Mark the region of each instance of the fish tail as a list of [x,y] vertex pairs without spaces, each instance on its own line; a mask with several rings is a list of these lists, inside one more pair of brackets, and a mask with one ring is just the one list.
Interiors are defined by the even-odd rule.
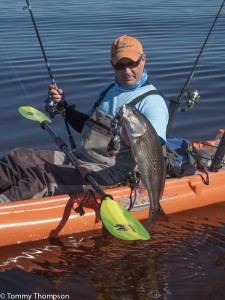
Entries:
[[147,229],[149,229],[150,226],[154,220],[164,221],[168,222],[169,220],[167,216],[161,206],[160,207],[160,204],[158,209],[151,212],[148,219],[147,225]]

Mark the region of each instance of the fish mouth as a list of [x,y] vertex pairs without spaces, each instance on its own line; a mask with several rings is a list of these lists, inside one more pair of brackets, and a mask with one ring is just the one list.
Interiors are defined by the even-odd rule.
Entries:
[[124,118],[128,117],[127,116],[127,112],[126,105],[122,105],[118,113],[119,117]]
[[127,115],[127,110],[125,105],[123,105],[121,111],[121,115],[124,117],[128,116]]
[[132,111],[131,107],[128,107],[130,106],[124,104],[121,109],[121,113],[120,115],[123,120],[125,120],[129,121],[131,118],[131,111]]

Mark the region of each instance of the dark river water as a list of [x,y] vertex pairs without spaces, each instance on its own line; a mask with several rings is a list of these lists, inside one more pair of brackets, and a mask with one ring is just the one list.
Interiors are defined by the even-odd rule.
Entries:
[[[157,224],[152,226],[152,239],[147,242],[124,242],[107,235],[103,236],[100,232],[88,235],[66,237],[53,244],[47,241],[25,245],[19,245],[0,250],[0,299],[97,299],[101,300],[160,299],[207,299],[219,300],[225,299],[225,202],[221,204],[172,215],[168,224]],[[140,39],[147,55],[147,69],[152,83],[163,92],[167,100],[176,100],[187,79],[223,1],[219,0],[192,0],[188,1],[170,0],[121,0],[64,1],[60,0],[30,0],[33,12],[57,86],[64,90],[68,101],[76,104],[79,110],[86,112],[94,100],[99,88],[115,79],[109,62],[109,50],[113,40],[123,34],[132,35]],[[30,105],[44,111],[44,102],[50,80],[37,38],[25,0],[8,1],[0,0],[0,85],[1,89],[0,114],[0,156],[19,146],[43,149],[57,149],[51,139],[37,124],[22,118],[17,111],[19,106]],[[170,137],[179,136],[195,139],[210,139],[215,137],[219,128],[225,128],[225,8],[223,8],[216,24],[197,65],[189,89],[199,89],[201,96],[199,102],[192,110],[185,113],[178,110]],[[53,119],[53,128],[67,142],[68,136],[63,120],[58,116]],[[74,133],[76,143],[80,141],[79,135]]]

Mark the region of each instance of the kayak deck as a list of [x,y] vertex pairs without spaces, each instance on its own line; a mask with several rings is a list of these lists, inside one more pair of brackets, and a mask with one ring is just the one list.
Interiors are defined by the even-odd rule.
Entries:
[[[37,199],[21,201],[0,205],[0,247],[10,245],[57,237],[91,231],[102,229],[102,223],[100,218],[99,207],[100,200],[99,196],[95,193],[95,201],[92,196],[87,202],[82,205],[84,212],[83,216],[76,210],[82,202],[87,193],[77,193],[73,195],[62,195]],[[160,201],[162,207],[166,214],[170,214],[201,207],[225,201],[225,169],[215,173],[209,172],[209,185],[205,184],[200,175],[187,176],[179,179],[175,178],[167,179],[162,199]],[[130,212],[140,221],[145,225],[146,220],[149,214],[149,199],[147,194],[138,194],[134,205]],[[131,189],[127,185],[106,190],[105,192],[112,195],[114,200],[118,202],[125,207],[129,207]],[[203,177],[207,175],[201,173]]]

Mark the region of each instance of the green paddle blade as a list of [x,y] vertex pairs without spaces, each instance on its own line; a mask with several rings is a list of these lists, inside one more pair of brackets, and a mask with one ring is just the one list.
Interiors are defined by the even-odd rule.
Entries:
[[24,117],[30,120],[36,121],[42,123],[43,121],[47,121],[51,123],[51,122],[50,118],[40,111],[30,106],[22,106],[18,108],[20,114]]
[[123,207],[117,202],[107,197],[103,201],[101,205],[100,212],[102,220],[104,224],[110,233],[120,239],[125,240],[149,240],[150,236],[148,232],[138,220]]

